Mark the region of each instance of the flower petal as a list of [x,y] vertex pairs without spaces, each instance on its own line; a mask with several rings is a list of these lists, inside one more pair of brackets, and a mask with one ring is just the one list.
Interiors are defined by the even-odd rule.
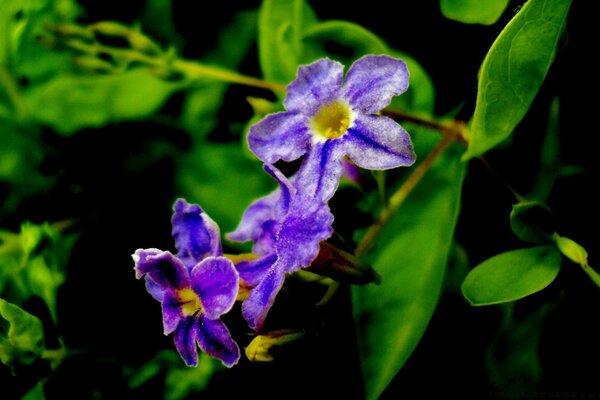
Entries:
[[381,110],[391,102],[392,97],[400,94],[407,90],[409,81],[409,73],[406,64],[401,60],[383,55],[367,55],[354,62],[347,73],[343,90],[343,97],[347,99],[351,106],[355,109],[364,113],[375,113]]
[[136,278],[139,279],[145,275],[149,277],[154,283],[164,289],[176,289],[189,286],[190,282],[189,274],[183,263],[171,253],[167,251],[162,251],[158,249],[137,249],[133,256],[135,266]]
[[277,255],[275,253],[273,248],[271,253],[259,258],[255,260],[237,262],[236,267],[241,279],[250,286],[256,286],[263,278],[268,271],[273,265],[277,259]]
[[178,326],[181,321],[184,317],[182,313],[181,302],[175,291],[169,290],[165,290],[163,293],[162,309],[163,321],[164,335],[167,335],[173,332]]
[[307,117],[301,114],[289,112],[281,112],[268,115],[257,123],[250,127],[248,135],[248,143],[249,147],[260,160],[271,164],[281,159],[285,161],[292,161],[302,156],[308,150],[310,142],[310,135],[308,125]]
[[242,313],[251,328],[257,331],[261,330],[266,318],[267,314],[274,302],[277,294],[283,285],[285,274],[276,262],[265,276],[258,286],[251,290],[249,297],[242,303]]
[[225,366],[231,367],[237,363],[240,358],[240,350],[237,344],[232,338],[228,329],[224,323],[218,319],[209,319],[204,314],[200,314],[197,320],[198,331],[196,339],[200,348],[206,353],[216,358],[220,359]]
[[284,106],[288,111],[302,113],[311,117],[321,105],[329,103],[339,98],[343,75],[344,66],[338,62],[324,58],[309,64],[298,67],[297,78],[288,85],[286,98],[284,102]]
[[174,209],[174,213],[172,219],[172,235],[176,243],[176,247],[178,250],[178,256],[185,264],[190,269],[207,256],[218,256],[222,255],[220,239],[220,232],[216,223],[204,212],[200,206],[188,203],[183,199],[179,199],[175,202]]
[[160,302],[162,302],[164,297],[163,293],[163,289],[160,285],[155,282],[148,276],[146,276],[145,279],[145,286],[148,293],[156,300]]
[[334,218],[327,204],[314,198],[297,196],[288,215],[282,223],[278,236],[276,251],[278,256],[278,265],[286,272],[290,273],[310,264],[319,252],[320,242],[330,237],[333,232],[332,225]]
[[314,144],[311,150],[304,159],[298,172],[293,182],[299,194],[319,199],[323,201],[329,200],[334,194],[338,186],[342,171],[342,165],[341,160],[343,156],[343,151],[340,146],[341,141],[338,139],[318,142]]
[[401,126],[391,119],[383,116],[373,115],[360,115],[343,138],[344,142],[343,147],[348,156],[360,167],[367,169],[385,169],[412,165],[416,159],[412,143],[408,134]]
[[274,219],[274,208],[279,199],[280,188],[277,190],[255,201],[246,209],[238,226],[234,231],[227,234],[226,236],[229,240],[243,242],[252,240],[254,241],[262,235],[264,229],[263,225],[268,221]]
[[196,316],[189,316],[182,319],[176,329],[174,335],[174,339],[175,345],[180,355],[181,355],[187,366],[196,366],[198,362],[198,356],[196,343],[196,339],[199,335],[199,324]]
[[193,289],[197,293],[206,316],[211,319],[215,319],[230,310],[235,302],[239,287],[239,280],[238,273],[234,266],[232,261],[224,257],[209,257],[204,260],[194,267],[191,272],[192,284]]

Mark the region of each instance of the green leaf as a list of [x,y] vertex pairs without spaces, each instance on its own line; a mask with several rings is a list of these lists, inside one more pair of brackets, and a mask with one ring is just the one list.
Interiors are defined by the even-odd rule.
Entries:
[[182,367],[184,368],[172,368],[167,374],[165,381],[165,400],[181,400],[190,398],[192,394],[204,390],[208,385],[216,372],[223,369],[222,364],[206,354],[202,352],[199,356],[198,365],[194,368]]
[[[444,273],[453,241],[454,228],[457,220],[461,189],[466,165],[460,162],[461,148],[457,145],[451,145],[410,195],[399,211],[386,226],[378,243],[378,251],[372,256],[371,264],[382,277],[381,286],[368,285],[361,287],[353,287],[353,307],[358,339],[361,363],[368,399],[377,399],[407,360],[423,335],[437,304],[443,283]],[[429,139],[431,135],[424,134],[422,138]],[[412,137],[417,142],[421,139]]]
[[492,46],[485,58],[480,71],[475,111],[471,124],[471,136],[468,150],[463,159],[465,160],[479,156],[510,137],[514,129],[527,112],[544,80],[548,70],[556,54],[557,43],[564,29],[571,0],[558,0],[549,2],[544,0],[529,0],[503,30]]
[[95,127],[130,119],[139,119],[146,118],[156,112],[178,88],[178,84],[164,81],[157,78],[144,69],[135,69],[122,74],[108,75],[59,75],[44,84],[38,85],[26,93],[26,99],[31,115],[38,122],[48,124],[62,134],[69,135],[82,128]]
[[218,222],[223,232],[229,232],[235,228],[247,206],[255,199],[264,195],[275,189],[275,182],[261,169],[261,164],[247,157],[238,143],[224,144],[202,143],[180,160],[178,179],[178,185],[182,195],[189,201],[200,204],[213,219]]
[[510,221],[511,227],[516,236],[522,240],[529,242],[538,244],[547,243],[552,240],[552,236],[555,232],[553,217],[550,209],[544,203],[533,201],[528,201],[513,205],[510,217]]
[[39,382],[20,399],[22,400],[44,400],[46,399],[45,394],[43,388],[43,383]]
[[[317,23],[306,29],[303,36],[305,50],[303,62],[308,62],[321,57],[328,57],[333,58],[345,64],[349,68],[352,62],[361,57],[368,54],[386,54],[402,59],[407,65],[410,75],[409,89],[400,96],[395,96],[389,108],[431,114],[434,108],[435,91],[431,80],[424,69],[415,59],[404,53],[391,48],[380,38],[372,32],[361,26],[348,21],[332,20]],[[328,49],[331,44],[335,44],[347,50],[351,50],[351,54],[343,56],[338,54],[334,54]]]
[[265,0],[260,7],[258,25],[258,38],[259,60],[263,75],[266,80],[286,84],[295,78],[297,69],[301,59],[303,51],[302,38],[304,30],[317,21],[314,12],[304,0]]
[[490,25],[496,22],[500,17],[509,3],[509,0],[440,0],[440,6],[442,14],[447,18],[467,24],[477,24]]
[[462,285],[462,291],[465,298],[474,306],[497,304],[517,300],[537,292],[548,286],[557,277],[561,264],[560,254],[554,246],[539,246],[535,247],[509,251],[495,256],[488,259],[471,270]]
[[[29,365],[37,358],[41,355],[45,348],[43,328],[40,320],[19,307],[0,298],[0,362],[9,367],[15,367],[19,365]],[[8,324],[8,329],[5,329],[6,324]]]

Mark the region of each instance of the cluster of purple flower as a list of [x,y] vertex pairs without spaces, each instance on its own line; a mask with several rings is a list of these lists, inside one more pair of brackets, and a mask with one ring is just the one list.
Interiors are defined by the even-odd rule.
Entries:
[[[231,310],[237,300],[242,301],[242,313],[251,329],[260,332],[286,276],[312,263],[319,253],[320,244],[332,235],[334,218],[327,203],[338,187],[346,156],[360,168],[379,170],[411,165],[415,158],[411,141],[405,130],[392,119],[378,114],[393,98],[407,90],[409,74],[404,61],[384,55],[370,55],[357,60],[344,77],[342,64],[326,58],[298,68],[297,78],[288,85],[284,104],[286,111],[269,115],[249,129],[248,146],[264,164],[264,170],[278,182],[279,188],[272,193],[252,203],[245,212],[237,229],[226,236],[233,241],[252,241],[255,257],[235,262],[223,255],[219,227],[198,205],[191,205],[181,198],[175,202],[172,224],[177,255],[156,249],[138,249],[134,255],[136,278],[145,277],[147,291],[162,304],[164,335],[174,333],[175,346],[187,364],[194,367],[198,361],[197,347],[229,366],[236,364],[240,357],[239,347],[220,317]],[[289,178],[272,165],[281,160],[288,162],[303,157],[299,171]]]

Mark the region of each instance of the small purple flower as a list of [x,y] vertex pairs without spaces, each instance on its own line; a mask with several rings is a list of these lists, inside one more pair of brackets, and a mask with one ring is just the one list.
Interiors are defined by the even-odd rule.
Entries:
[[174,205],[175,212],[172,218],[173,234],[178,252],[176,256],[167,251],[155,249],[138,249],[133,256],[137,280],[145,276],[147,291],[157,300],[162,303],[164,334],[174,333],[175,346],[188,366],[196,366],[198,361],[197,346],[206,353],[221,360],[225,366],[230,367],[237,363],[240,357],[240,350],[220,317],[231,309],[236,300],[239,287],[239,276],[231,260],[223,257],[218,226],[203,211],[198,205],[191,205],[179,198]]
[[242,303],[242,312],[250,327],[257,331],[261,330],[268,312],[273,304],[276,296],[283,284],[286,275],[311,264],[318,254],[320,242],[331,236],[333,217],[327,204],[319,199],[308,196],[297,190],[281,172],[267,163],[263,168],[278,181],[280,188],[269,195],[254,202],[246,211],[238,228],[227,236],[230,240],[241,241],[254,241],[254,251],[262,257],[251,261],[242,261],[236,264],[241,279],[252,288],[249,297]]
[[335,193],[342,171],[341,161],[346,154],[360,168],[379,170],[411,165],[415,160],[414,150],[409,136],[405,130],[393,120],[377,113],[391,102],[391,98],[407,90],[409,74],[405,63],[398,59],[383,55],[369,55],[359,59],[352,64],[344,80],[342,64],[325,58],[299,68],[297,78],[287,86],[287,94],[284,104],[286,111],[267,115],[264,119],[251,127],[248,136],[249,148],[264,162],[272,164],[279,160],[292,161],[306,155],[296,179],[296,185],[326,201]]

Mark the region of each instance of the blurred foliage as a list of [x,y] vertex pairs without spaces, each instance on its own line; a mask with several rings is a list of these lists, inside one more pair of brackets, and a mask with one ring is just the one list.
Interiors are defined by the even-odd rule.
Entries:
[[[599,297],[600,277],[591,265],[597,256],[594,183],[597,179],[595,146],[588,146],[591,113],[579,92],[592,75],[574,72],[590,61],[586,42],[585,5],[567,0],[489,1],[445,0],[402,4],[401,12],[382,1],[356,6],[304,0],[273,0],[215,3],[216,12],[166,0],[148,0],[128,3],[63,0],[0,0],[0,398],[6,399],[103,398],[220,398],[237,396],[389,399],[403,397],[527,398],[531,395],[596,394],[600,391],[593,366],[600,354],[593,344],[600,332],[593,325]],[[254,363],[244,359],[230,371],[204,354],[197,369],[184,367],[171,339],[162,335],[159,307],[134,277],[131,254],[140,247],[172,248],[169,219],[175,197],[201,204],[225,233],[234,229],[248,204],[277,187],[245,145],[248,127],[268,113],[283,110],[284,86],[295,78],[298,66],[326,56],[347,66],[365,54],[387,54],[404,59],[410,72],[410,87],[384,111],[403,125],[412,136],[418,160],[414,168],[360,174],[356,181],[344,182],[330,204],[336,217],[334,243],[351,251],[383,212],[393,194],[413,179],[413,171],[439,147],[441,135],[451,135],[455,142],[444,149],[384,226],[372,250],[360,256],[381,275],[381,285],[351,286],[341,282],[336,293],[326,292],[332,280],[307,274],[293,275],[269,317],[276,328],[307,328],[307,340],[271,363]],[[241,348],[249,345],[253,338],[236,307],[226,321]],[[226,252],[249,251],[248,246],[224,242]]]

